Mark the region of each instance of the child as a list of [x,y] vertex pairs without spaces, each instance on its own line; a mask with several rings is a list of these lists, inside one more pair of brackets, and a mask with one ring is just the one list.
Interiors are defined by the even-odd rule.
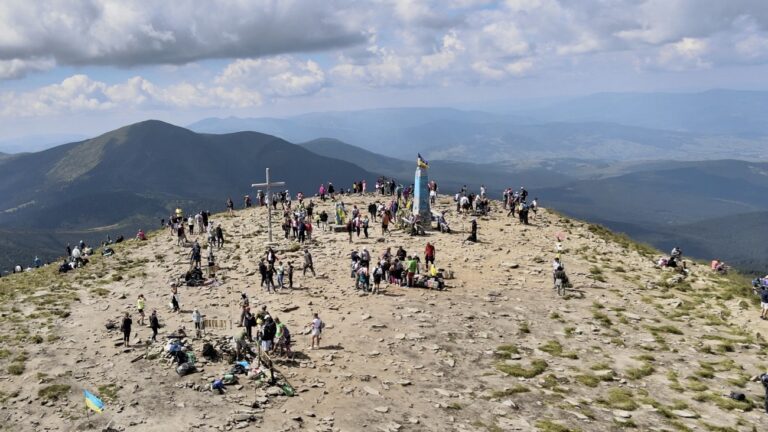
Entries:
[[139,294],[137,302],[137,306],[139,317],[139,319],[138,324],[142,326],[144,325],[144,321],[145,315],[144,311],[145,307],[145,299],[143,295],[144,294]]
[[293,266],[291,261],[290,263],[289,261],[287,270],[288,282],[289,289],[293,290]]
[[318,313],[314,313],[312,322],[310,323],[311,327],[311,337],[312,335],[311,344],[311,349],[317,349],[314,347],[320,348],[321,333],[324,327],[324,323],[319,317]]

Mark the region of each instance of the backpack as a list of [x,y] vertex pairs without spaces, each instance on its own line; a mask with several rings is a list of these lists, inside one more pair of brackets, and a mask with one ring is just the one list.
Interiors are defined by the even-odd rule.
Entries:
[[746,396],[744,393],[738,392],[731,392],[728,397],[731,399],[738,401],[744,401],[746,400]]
[[218,357],[218,354],[212,344],[206,342],[203,346],[202,353],[203,357],[210,359],[214,359]]
[[185,376],[195,371],[195,367],[193,364],[189,363],[184,363],[180,365],[176,368],[176,370],[177,374],[181,376]]

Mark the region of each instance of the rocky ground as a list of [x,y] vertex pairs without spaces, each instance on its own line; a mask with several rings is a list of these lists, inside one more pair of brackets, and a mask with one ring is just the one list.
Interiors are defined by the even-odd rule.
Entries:
[[[707,267],[693,262],[688,278],[654,268],[657,253],[600,228],[541,210],[531,226],[522,226],[498,209],[479,220],[479,244],[462,245],[466,232],[411,237],[397,231],[383,238],[375,227],[370,238],[348,242],[346,233],[316,232],[311,247],[319,277],[301,276],[301,253],[292,241],[278,240],[278,256],[297,265],[294,290],[269,295],[259,288],[257,263],[265,248],[264,208],[237,211],[236,216],[215,215],[229,241],[219,253],[221,287],[180,287],[182,314],[169,312],[170,283],[188,268],[188,249],[179,247],[167,231],[151,233],[149,241],[117,244],[115,257],[95,257],[89,267],[61,276],[52,267],[0,279],[0,367],[0,427],[16,431],[113,429],[131,431],[233,430],[400,431],[610,431],[622,429],[684,431],[765,431],[768,417],[762,410],[763,387],[750,378],[768,369],[768,345],[761,335],[767,331],[744,277],[711,275]],[[135,316],[136,295],[144,293],[149,309],[157,308],[162,326],[160,336],[191,324],[191,310],[197,306],[209,318],[237,321],[239,293],[243,292],[287,323],[295,338],[296,361],[277,361],[276,368],[298,392],[294,397],[285,396],[278,388],[243,379],[221,396],[206,390],[212,378],[230,368],[225,362],[206,362],[201,355],[203,339],[187,339],[198,355],[198,372],[181,378],[159,352],[160,345],[147,345],[151,330],[137,325],[131,348],[121,347],[119,331],[107,331],[105,323],[129,310]],[[382,295],[359,295],[348,274],[350,249],[367,247],[376,257],[389,245],[422,255],[427,239],[437,246],[437,266],[454,271],[445,292],[387,286]],[[565,237],[563,259],[575,288],[564,299],[552,290],[551,266],[557,235]],[[304,332],[315,311],[327,322],[322,350],[309,350],[309,337]],[[82,389],[98,394],[106,403],[105,413],[86,416]],[[208,341],[234,336],[239,329],[209,329]],[[469,217],[448,215],[456,231],[468,230]],[[735,390],[747,394],[748,402],[738,402],[722,396]],[[365,209],[371,196],[344,200]],[[453,208],[450,198],[441,198],[438,207]]]

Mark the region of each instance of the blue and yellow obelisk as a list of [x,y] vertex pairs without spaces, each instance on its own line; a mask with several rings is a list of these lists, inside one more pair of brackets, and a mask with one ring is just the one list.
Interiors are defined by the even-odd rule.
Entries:
[[429,180],[427,172],[428,164],[419,153],[417,160],[417,167],[414,180],[413,215],[419,217],[420,226],[425,230],[431,229],[431,214],[429,192],[428,186]]

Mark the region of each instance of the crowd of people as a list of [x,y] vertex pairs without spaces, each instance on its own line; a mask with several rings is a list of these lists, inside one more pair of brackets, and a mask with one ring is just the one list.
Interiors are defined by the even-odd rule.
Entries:
[[[350,189],[337,188],[330,182],[320,185],[316,197],[325,206],[330,198],[332,215],[299,192],[294,196],[287,190],[268,195],[258,190],[255,199],[256,205],[282,211],[282,226],[284,237],[302,245],[302,276],[316,275],[311,249],[315,225],[326,232],[330,218],[338,226],[345,227],[349,242],[371,236],[371,224],[379,224],[382,236],[389,234],[392,225],[401,228],[419,225],[412,214],[414,191],[413,185],[401,185],[393,179],[382,177],[375,182],[374,200],[362,208],[344,202],[345,196],[369,194],[366,180],[354,182]],[[355,290],[373,294],[382,293],[382,286],[444,288],[443,275],[436,262],[437,251],[432,241],[425,241],[423,253],[407,252],[403,246],[385,247],[377,257],[366,247],[349,251],[350,274]],[[225,246],[223,228],[212,220],[210,211],[202,211],[186,216],[179,208],[166,220],[161,218],[161,226],[167,228],[179,247],[188,249],[189,268],[183,278],[187,286],[204,285],[206,279],[215,280],[218,266],[215,251]],[[232,339],[239,353],[255,344],[264,352],[279,356],[292,356],[292,336],[287,324],[267,311],[267,306],[262,304],[256,313],[252,311],[252,299],[244,292],[240,295],[237,327],[241,329]],[[272,247],[268,247],[258,261],[259,285],[267,295],[294,288],[295,266],[290,259],[281,259]],[[478,243],[478,218],[493,212],[486,185],[481,185],[478,194],[471,191],[464,185],[453,197],[457,214],[469,219],[468,237],[463,242]],[[130,346],[131,337],[137,326],[150,328],[149,343],[156,343],[161,319],[156,305],[147,316],[150,303],[163,304],[163,299],[147,299],[142,292],[136,299],[137,323],[129,311],[123,315],[121,325],[124,346]],[[538,208],[538,198],[528,201],[528,190],[507,188],[503,191],[500,211],[526,225],[535,218]],[[67,245],[66,256],[58,269],[65,273],[86,265],[94,251],[82,241],[73,247]],[[662,257],[657,263],[659,268],[672,268],[687,274],[688,270],[680,247],[674,247],[668,257]],[[754,288],[761,301],[761,319],[768,320],[768,275],[753,282]],[[552,275],[555,285],[569,286],[569,282],[560,255],[560,241],[558,237],[557,255],[552,263]],[[311,349],[319,348],[325,324],[315,312],[306,330],[311,336]],[[196,306],[191,313],[191,324],[198,339],[205,332],[205,315]],[[185,313],[181,307],[180,284],[173,284],[170,290],[169,308],[172,313]],[[451,233],[444,211],[433,217],[440,232]],[[110,245],[124,241],[122,236],[113,242],[110,237],[101,245],[102,255],[114,254]],[[722,274],[728,272],[728,265],[716,258],[710,265],[712,271]],[[430,201],[435,204],[437,196],[437,183],[429,182]],[[244,195],[243,209],[251,208],[255,203],[250,195]],[[226,201],[227,213],[234,214],[234,202],[229,197]],[[147,241],[147,235],[142,229],[135,236],[136,241]],[[33,268],[43,266],[42,261],[35,256]],[[24,270],[18,265],[13,272]],[[208,264],[203,266],[203,253]]]

